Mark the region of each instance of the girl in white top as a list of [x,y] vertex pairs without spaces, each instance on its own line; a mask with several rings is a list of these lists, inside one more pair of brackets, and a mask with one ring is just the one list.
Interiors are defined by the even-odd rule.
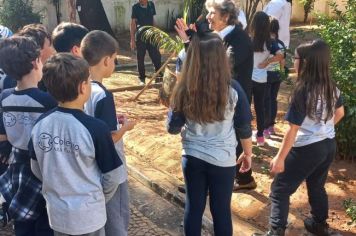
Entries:
[[264,140],[263,132],[266,127],[264,110],[265,106],[265,91],[267,83],[267,67],[271,62],[279,61],[281,57],[283,57],[282,53],[278,53],[279,49],[275,42],[271,40],[269,31],[270,27],[270,23],[269,16],[265,13],[259,10],[254,16],[251,26],[251,35],[253,44],[254,54],[254,64],[252,76],[253,83],[252,86],[252,93],[254,104],[256,116],[257,124],[257,133],[256,137],[258,146],[263,146],[265,141]]

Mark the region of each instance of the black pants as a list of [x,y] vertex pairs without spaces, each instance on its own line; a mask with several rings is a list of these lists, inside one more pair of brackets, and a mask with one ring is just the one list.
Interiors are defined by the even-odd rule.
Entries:
[[139,39],[136,41],[137,53],[137,60],[138,66],[137,66],[139,74],[139,79],[143,82],[145,82],[145,70],[144,59],[146,54],[146,50],[147,50],[152,61],[154,65],[156,72],[161,66],[161,55],[157,47],[153,46],[152,44],[143,42]]
[[[251,167],[249,171],[243,173],[239,172],[240,168],[241,168],[241,164],[237,164],[239,165],[236,165],[236,179],[238,184],[243,185],[247,184],[253,181],[254,181],[254,178],[252,176],[252,169]],[[240,140],[239,142],[238,140],[238,145],[236,149],[236,154],[237,160],[243,151]]]
[[41,214],[36,220],[20,221],[16,221],[14,222],[15,234],[17,236],[53,236],[54,234],[53,230],[50,228],[46,209],[44,208]]
[[265,128],[267,128],[274,125],[277,113],[278,107],[277,99],[278,93],[280,87],[281,81],[276,81],[278,82],[272,82],[274,83],[267,82],[265,92]]
[[265,94],[266,84],[268,83],[258,83],[254,81],[253,82],[253,87],[252,92],[256,116],[257,124],[257,134],[258,138],[263,136],[263,131],[265,128],[265,115],[264,111],[265,103]]
[[184,220],[184,231],[186,236],[200,236],[201,234],[202,218],[206,204],[208,188],[209,190],[210,210],[213,218],[214,232],[216,236],[232,236],[231,202],[234,178],[236,167],[221,167],[213,165],[192,156],[183,156],[182,165],[186,187],[186,200]]
[[325,140],[301,147],[295,147],[291,149],[285,161],[285,170],[282,174],[277,174],[271,186],[271,192],[270,196],[271,202],[271,206],[270,225],[273,227],[286,228],[289,209],[290,197],[297,189],[304,180],[306,180],[309,202],[311,209],[311,213],[315,221],[320,223],[325,222],[328,217],[328,201],[327,194],[324,187],[327,177],[329,168],[336,154],[336,143],[334,139],[325,139]]

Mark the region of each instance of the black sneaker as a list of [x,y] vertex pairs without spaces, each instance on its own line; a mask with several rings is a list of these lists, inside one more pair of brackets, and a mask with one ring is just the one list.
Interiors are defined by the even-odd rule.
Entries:
[[304,225],[307,231],[317,236],[328,236],[332,235],[329,231],[329,227],[327,223],[325,222],[321,223],[317,223],[313,218],[306,218],[304,221]]
[[186,193],[185,185],[183,184],[178,186],[178,191],[184,194]]
[[263,234],[255,233],[251,236],[284,236],[285,234],[285,229],[281,228],[275,228],[277,229],[271,228],[270,230]]
[[246,190],[252,190],[256,188],[257,186],[256,182],[253,179],[250,183],[244,184],[240,184],[235,180],[234,182],[233,191]]

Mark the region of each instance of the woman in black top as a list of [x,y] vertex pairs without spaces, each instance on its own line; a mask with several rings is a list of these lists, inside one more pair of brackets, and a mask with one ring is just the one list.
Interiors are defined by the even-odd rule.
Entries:
[[[222,38],[228,54],[231,64],[232,74],[232,78],[240,83],[248,98],[249,102],[251,102],[252,81],[253,59],[253,48],[252,43],[247,33],[243,30],[241,24],[237,21],[238,10],[234,2],[230,0],[225,0],[217,2],[213,0],[207,0],[205,6],[208,12],[206,18],[209,24],[209,28],[216,33]],[[246,173],[241,173],[237,171],[236,182],[234,186],[234,190],[247,189],[252,189],[256,188],[256,184],[252,176],[252,170],[250,170]],[[189,37],[186,31],[189,30],[183,19],[178,19],[175,29],[184,42],[189,42]],[[240,141],[237,150],[237,157],[243,152]],[[238,138],[244,139],[249,137],[241,137],[242,133],[237,133]],[[237,169],[241,167],[237,164]]]

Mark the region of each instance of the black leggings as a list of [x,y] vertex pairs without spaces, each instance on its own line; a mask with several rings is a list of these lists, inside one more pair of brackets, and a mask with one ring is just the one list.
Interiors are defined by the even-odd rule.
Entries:
[[253,87],[252,91],[254,106],[256,115],[257,125],[257,137],[261,137],[263,136],[263,132],[265,128],[265,111],[264,113],[265,105],[265,94],[266,84],[268,83],[258,83],[254,81],[253,82]]

